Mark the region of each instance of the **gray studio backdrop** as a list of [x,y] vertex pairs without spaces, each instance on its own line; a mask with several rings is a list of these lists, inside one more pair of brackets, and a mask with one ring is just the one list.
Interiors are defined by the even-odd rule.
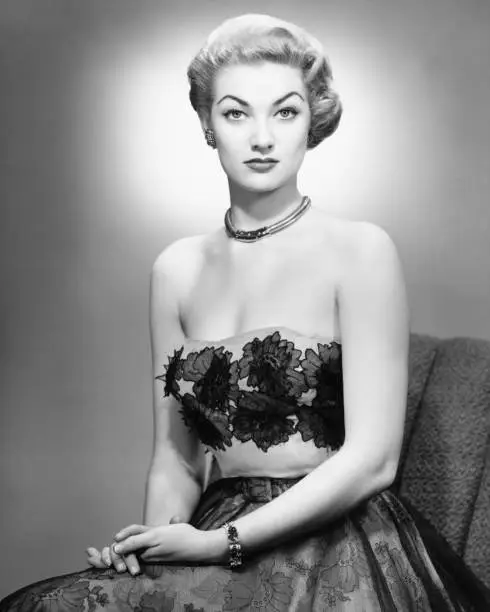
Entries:
[[246,11],[267,12],[301,24],[322,39],[343,89],[347,110],[338,132],[305,161],[304,190],[331,213],[371,220],[385,227],[397,243],[404,264],[412,313],[412,331],[445,337],[464,335],[490,339],[490,208],[489,204],[490,4],[477,0],[415,0],[409,3],[386,0],[275,2],[158,2],[119,0],[1,0],[0,5],[0,88],[1,408],[1,515],[0,596],[31,581],[84,568],[87,545],[103,546],[123,525],[141,521],[145,477],[152,441],[151,371],[148,326],[149,271],[156,256],[172,239],[216,228],[227,207],[225,182],[211,150],[206,148],[195,116],[187,101],[186,64],[209,31],[224,19]]

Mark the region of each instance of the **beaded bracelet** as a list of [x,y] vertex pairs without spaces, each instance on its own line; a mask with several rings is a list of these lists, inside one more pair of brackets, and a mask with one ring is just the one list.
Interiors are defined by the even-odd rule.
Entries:
[[235,568],[242,565],[242,550],[240,542],[239,542],[237,529],[233,523],[228,522],[223,525],[223,527],[225,530],[227,537],[229,541],[229,564],[231,568]]

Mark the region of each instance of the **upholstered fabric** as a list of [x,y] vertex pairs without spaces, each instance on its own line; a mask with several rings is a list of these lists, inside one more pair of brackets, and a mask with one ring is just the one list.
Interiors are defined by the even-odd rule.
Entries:
[[437,339],[431,336],[412,334],[410,350],[410,377],[406,429],[401,461],[395,488],[410,500],[447,540],[455,552],[464,558],[468,566],[490,587],[490,341],[468,338]]

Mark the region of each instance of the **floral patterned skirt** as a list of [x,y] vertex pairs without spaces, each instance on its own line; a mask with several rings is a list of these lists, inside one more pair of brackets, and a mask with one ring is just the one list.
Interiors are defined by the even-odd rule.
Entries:
[[[113,568],[101,569],[91,568],[41,581],[18,590],[0,602],[0,612],[80,612],[85,611],[164,612],[239,611],[244,610],[282,612],[387,612],[468,611],[481,612],[490,610],[490,592],[452,551],[450,547],[407,501],[387,490],[372,497],[354,510],[307,537],[301,537],[269,550],[249,556],[242,567],[233,571],[223,565],[187,565],[140,563],[141,573],[133,577],[129,572],[119,573]],[[218,479],[206,489],[190,522],[199,529],[212,529],[257,509],[297,482],[299,478],[234,477]]]

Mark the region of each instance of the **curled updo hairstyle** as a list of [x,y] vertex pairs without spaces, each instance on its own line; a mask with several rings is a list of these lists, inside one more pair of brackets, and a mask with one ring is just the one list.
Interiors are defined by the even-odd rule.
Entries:
[[193,108],[199,116],[209,118],[213,99],[213,79],[221,67],[239,64],[254,64],[266,61],[287,65],[301,69],[308,96],[311,118],[307,149],[313,149],[336,130],[342,113],[342,106],[337,93],[332,89],[332,71],[328,60],[319,41],[301,28],[293,24],[268,15],[256,14],[248,14],[227,20],[211,33],[203,46],[189,64],[187,75],[190,87],[189,96]]

